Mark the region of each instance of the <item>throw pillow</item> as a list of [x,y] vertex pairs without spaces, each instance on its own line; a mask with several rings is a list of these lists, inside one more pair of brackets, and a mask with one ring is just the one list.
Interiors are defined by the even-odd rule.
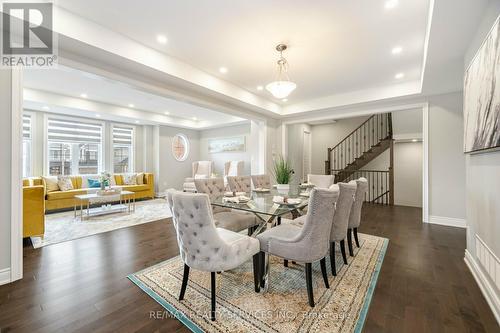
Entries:
[[74,188],[70,177],[66,176],[58,176],[58,183],[57,183],[61,191],[66,191],[71,190]]
[[45,182],[46,186],[46,190],[48,194],[48,192],[59,191],[59,189],[58,180],[56,176],[50,176],[46,177],[42,177]]
[[143,185],[144,183],[144,173],[138,173],[136,176],[136,181],[137,185]]
[[87,179],[88,183],[88,187],[91,188],[99,188],[101,187],[101,183],[96,179],[89,179],[91,178]]
[[137,183],[137,179],[136,174],[123,174],[123,184],[126,185],[136,185]]

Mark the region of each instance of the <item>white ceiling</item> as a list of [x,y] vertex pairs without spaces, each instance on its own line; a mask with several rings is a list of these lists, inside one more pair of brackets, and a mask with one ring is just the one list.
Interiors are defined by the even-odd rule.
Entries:
[[[60,98],[53,98],[52,94],[72,97],[80,100],[104,103],[98,109],[91,107],[96,103],[87,103],[77,108],[87,112],[93,117],[97,114],[105,118],[107,104],[110,110],[113,106],[128,109],[130,116],[129,121],[133,122],[137,120],[146,123],[155,123],[159,121],[152,121],[148,113],[153,113],[165,116],[161,118],[156,115],[155,119],[164,119],[166,124],[178,125],[181,123],[183,127],[198,128],[205,128],[241,122],[246,119],[229,115],[205,108],[141,91],[124,83],[86,72],[59,65],[56,69],[26,69],[24,75],[24,87],[41,92],[36,94],[31,93],[25,94],[25,106],[40,110],[45,106],[49,106],[52,112],[67,113],[75,113],[76,105],[81,105],[76,99],[69,103],[59,102],[65,100]],[[87,98],[82,98],[80,94],[86,94]],[[125,115],[122,121],[127,121]],[[133,109],[128,105],[133,104]],[[46,92],[51,94],[42,94]]]
[[[290,45],[284,56],[289,60],[291,79],[296,82],[298,87],[290,96],[287,105],[332,95],[392,85],[397,83],[420,80],[423,60],[429,0],[400,0],[398,5],[390,11],[384,7],[386,0],[333,1],[329,0],[297,1],[271,0],[237,1],[231,0],[136,1],[108,0],[61,0],[58,5],[80,16],[166,54],[263,97],[282,104],[265,91],[257,91],[256,86],[266,84],[273,80],[277,53],[274,48],[277,43],[284,42]],[[160,45],[156,40],[157,34],[164,34],[168,39],[167,45]],[[391,55],[391,48],[401,46],[404,50],[399,56]],[[218,72],[220,66],[227,67],[229,71],[225,75]],[[396,80],[394,74],[404,72],[406,77]]]

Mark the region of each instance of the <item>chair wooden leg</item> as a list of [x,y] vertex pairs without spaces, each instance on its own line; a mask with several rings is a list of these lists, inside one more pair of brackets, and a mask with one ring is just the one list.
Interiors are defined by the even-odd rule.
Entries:
[[353,256],[352,239],[352,229],[349,228],[347,232],[347,238],[349,253],[350,256]]
[[260,271],[259,269],[260,275],[260,287],[263,288],[265,287],[265,281],[264,276],[266,272],[265,253],[261,251],[259,254],[260,256]]
[[284,261],[284,267],[288,267],[288,261],[286,258]]
[[211,320],[214,321],[215,321],[215,317],[216,301],[216,276],[215,272],[211,272]]
[[322,258],[320,261],[321,270],[323,278],[325,285],[326,288],[329,289],[329,285],[327,273],[326,266],[326,258]]
[[353,228],[354,233],[354,237],[356,245],[359,249],[360,246],[359,243],[357,229],[359,228]]
[[253,264],[254,280],[255,292],[260,292],[260,265],[260,254],[258,253],[253,256]]
[[330,247],[330,260],[331,268],[333,276],[336,276],[336,266],[335,249],[335,242],[331,242]]
[[181,288],[179,299],[181,302],[184,298],[185,293],[187,285],[189,275],[189,271],[190,269],[188,265],[184,264],[183,278]]
[[345,250],[345,242],[346,241],[342,240],[340,242],[340,247],[344,263],[346,265],[348,264]]
[[306,283],[307,287],[307,291],[309,303],[310,306],[313,307],[315,306],[314,301],[313,289],[312,282],[312,267],[311,263],[306,263],[305,266]]

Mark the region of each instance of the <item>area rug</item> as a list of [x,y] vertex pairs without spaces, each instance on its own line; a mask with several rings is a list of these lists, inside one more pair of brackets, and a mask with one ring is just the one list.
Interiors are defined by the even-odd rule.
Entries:
[[86,218],[81,222],[79,215],[75,219],[73,211],[45,215],[45,233],[43,239],[39,237],[30,237],[34,248],[38,248],[52,244],[63,242],[123,228],[159,220],[171,217],[171,213],[168,207],[165,199],[153,199],[155,200],[137,201],[135,212],[128,213],[124,212],[120,212]]
[[194,332],[361,332],[388,243],[387,239],[360,233],[361,249],[356,248],[354,257],[348,257],[349,264],[344,266],[339,250],[336,258],[337,276],[333,278],[329,265],[330,289],[325,288],[322,278],[319,263],[313,264],[313,286],[316,305],[312,309],[308,304],[304,270],[302,265],[290,263],[288,268],[284,268],[283,261],[276,257],[271,257],[271,264],[268,292],[254,292],[252,261],[248,262],[237,269],[216,275],[217,304],[215,321],[210,321],[210,273],[191,270],[184,300],[181,303],[178,299],[183,273],[183,264],[179,256],[131,275],[127,277],[166,309],[165,313],[155,315],[164,319],[168,315],[176,318]]

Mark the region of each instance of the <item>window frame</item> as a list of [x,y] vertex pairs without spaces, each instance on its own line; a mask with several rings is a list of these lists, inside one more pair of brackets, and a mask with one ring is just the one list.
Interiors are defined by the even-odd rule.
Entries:
[[137,126],[129,124],[112,122],[114,123],[110,123],[110,131],[109,149],[110,153],[109,157],[110,169],[109,173],[114,173],[114,148],[115,146],[113,134],[113,130],[115,127],[128,128],[132,129],[132,136],[131,155],[129,158],[129,168],[128,173],[132,173],[136,172],[136,165],[135,161],[136,153],[136,140]]
[[[176,133],[172,138],[171,148],[171,152],[173,156],[176,161],[181,162],[185,161],[188,157],[190,153],[190,143],[189,139],[186,134],[180,133]],[[183,156],[184,157],[179,158],[178,159],[174,152],[174,139],[178,136],[182,138],[183,138],[186,144],[185,147],[185,152]]]
[[[21,120],[23,120],[23,116],[26,115],[30,117],[30,136],[29,143],[30,141],[29,166],[29,174],[25,176],[22,174],[23,178],[33,177],[34,173],[34,156],[36,156],[36,143],[37,145],[36,138],[36,112],[29,110],[22,110]],[[22,135],[22,147],[23,151],[21,152],[22,158],[22,170],[24,173],[24,163],[25,165],[24,156],[24,150],[23,146],[25,141],[29,141]],[[23,121],[22,124],[23,127]]]
[[[43,159],[43,171],[44,175],[49,176],[50,169],[49,148],[49,136],[48,127],[49,119],[53,119],[66,121],[79,122],[90,124],[100,125],[101,129],[101,141],[97,144],[101,146],[100,147],[98,157],[97,170],[97,174],[101,173],[104,169],[105,165],[104,159],[106,155],[106,122],[82,117],[76,117],[70,116],[44,112],[44,126]],[[88,175],[86,174],[74,173],[72,169],[72,175]],[[58,141],[51,141],[57,143],[65,143]]]

